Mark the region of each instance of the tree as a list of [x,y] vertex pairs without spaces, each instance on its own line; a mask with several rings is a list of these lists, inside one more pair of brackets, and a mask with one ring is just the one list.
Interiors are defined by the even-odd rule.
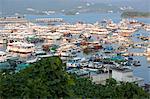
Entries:
[[111,98],[116,99],[143,99],[141,98],[147,99],[149,96],[149,94],[144,91],[144,90],[134,83],[130,83],[126,82],[119,83],[115,80],[113,79],[109,79],[107,80],[105,85],[97,84],[94,83],[90,80],[88,78],[74,77],[75,81],[75,85],[72,86],[72,88],[76,97],[88,98],[92,98],[109,99],[113,99]]
[[72,94],[68,87],[72,84],[73,84],[69,76],[65,71],[65,66],[60,59],[61,58],[55,57],[52,57],[48,58],[44,58],[39,61],[38,62],[33,64],[28,68],[17,73],[16,74],[8,75],[3,76],[0,82],[0,96],[4,98],[8,98],[12,97],[17,98],[17,97],[28,98],[45,98],[49,97],[54,98],[63,97],[67,97],[71,95]]
[[57,57],[51,57],[49,58],[44,58],[35,63],[23,70],[17,73],[9,73],[9,71],[6,71],[0,72],[0,98],[51,98],[90,98],[111,99],[139,99],[145,99],[149,97],[149,94],[144,91],[144,90],[134,83],[119,82],[119,83],[115,81],[117,80],[111,79],[107,80],[105,85],[97,84],[93,83],[89,78],[85,78],[79,77],[75,75],[69,74],[65,71],[66,65],[62,63],[62,61]]

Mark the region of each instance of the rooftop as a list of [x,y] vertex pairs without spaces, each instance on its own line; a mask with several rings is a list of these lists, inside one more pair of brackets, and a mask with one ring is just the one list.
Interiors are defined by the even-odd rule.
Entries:
[[134,71],[128,68],[116,67],[111,67],[111,71],[112,70],[124,73],[129,72],[131,72]]

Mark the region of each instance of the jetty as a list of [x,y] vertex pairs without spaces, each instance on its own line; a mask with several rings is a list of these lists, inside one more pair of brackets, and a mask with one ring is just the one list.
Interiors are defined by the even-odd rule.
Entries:
[[29,21],[24,18],[18,17],[3,17],[5,18],[0,18],[0,25],[4,24],[8,24],[19,23],[23,23],[21,24],[25,23],[28,23]]
[[56,22],[64,22],[63,18],[38,18],[34,20],[31,21],[38,23],[43,23]]
[[134,52],[128,52],[122,55],[127,56],[147,56],[147,54],[146,53]]

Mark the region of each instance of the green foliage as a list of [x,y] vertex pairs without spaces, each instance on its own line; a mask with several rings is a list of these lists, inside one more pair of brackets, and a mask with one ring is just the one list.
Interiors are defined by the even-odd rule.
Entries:
[[56,57],[52,57],[50,58],[46,58],[42,59],[36,63],[31,65],[30,67],[15,74],[9,75],[9,74],[2,77],[0,78],[2,78],[0,82],[0,96],[6,98],[15,97],[15,98],[19,97],[24,98],[38,98],[36,97],[44,98],[49,97],[54,98],[63,97],[67,97],[71,95],[72,94],[70,90],[69,91],[69,87],[73,82],[70,78],[68,74],[64,71],[65,66],[60,59],[61,58]]
[[74,89],[74,93],[76,96],[77,97],[88,98],[92,98],[109,99],[141,99],[145,98],[143,99],[148,99],[149,95],[149,94],[146,93],[142,88],[138,87],[139,86],[133,83],[117,83],[116,80],[112,79],[109,79],[107,80],[105,85],[95,84],[91,82],[92,81],[87,78],[81,78],[77,77],[75,81],[75,85],[71,88]]
[[123,12],[121,15],[122,17],[127,18],[136,18],[134,17],[139,18],[137,17],[141,18],[139,17],[149,18],[150,17],[150,13],[148,12],[140,12],[136,11],[138,12],[134,11],[125,11],[127,12]]
[[53,98],[82,98],[86,98],[115,99],[139,99],[148,98],[148,95],[144,90],[133,83],[126,83],[120,82],[122,83],[118,83],[113,79],[109,79],[107,80],[105,85],[96,84],[92,82],[89,78],[82,78],[75,75],[70,75],[65,72],[66,67],[58,57],[51,57],[49,58],[44,58],[33,64],[29,67],[17,73],[11,73],[10,75],[9,71],[6,72],[4,71],[0,73],[0,98],[4,99],[7,98],[26,98],[24,99],[33,98]]

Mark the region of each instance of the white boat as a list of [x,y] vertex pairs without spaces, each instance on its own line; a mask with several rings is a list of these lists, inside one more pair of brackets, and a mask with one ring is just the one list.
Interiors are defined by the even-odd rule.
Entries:
[[37,56],[36,58],[32,59],[26,61],[26,63],[34,63],[38,61],[38,60]]
[[113,13],[113,11],[111,10],[109,11],[107,12],[109,13]]
[[118,25],[114,23],[109,23],[111,24],[107,24],[106,28],[110,30],[113,30],[118,29]]
[[77,12],[76,11],[76,15],[79,15],[81,13]]
[[34,49],[35,45],[33,44],[31,44],[23,42],[15,42],[11,43],[8,43],[7,50],[7,51],[19,53],[25,54],[34,52],[35,51],[35,47]]
[[0,62],[2,62],[6,61],[7,57],[5,52],[1,51],[0,52]]
[[146,53],[147,51],[148,56],[150,56],[150,47],[148,47]]
[[120,34],[122,36],[128,37],[129,36],[137,30],[133,28],[121,28],[117,30],[118,34]]
[[87,59],[83,58],[82,58],[80,63],[81,67],[87,67],[89,65],[89,61]]
[[91,36],[91,34],[86,32],[86,33],[81,34],[80,36],[84,38],[90,38]]
[[103,28],[91,28],[91,29],[90,33],[93,34],[105,35],[110,33],[107,29]]
[[147,57],[147,59],[150,63],[150,57]]
[[42,36],[44,39],[51,40],[57,40],[61,39],[61,38],[63,34],[59,33],[47,33]]
[[36,10],[32,8],[28,8],[25,10],[30,11],[34,11]]
[[81,6],[76,7],[79,9],[84,8]]
[[143,27],[146,31],[150,31],[150,24],[148,24]]
[[66,63],[67,67],[79,67],[80,65],[81,58],[77,57],[75,58],[74,58],[70,60]]
[[59,52],[59,55],[62,57],[76,57],[77,56],[76,53],[78,53],[74,50],[61,50],[63,51]]

